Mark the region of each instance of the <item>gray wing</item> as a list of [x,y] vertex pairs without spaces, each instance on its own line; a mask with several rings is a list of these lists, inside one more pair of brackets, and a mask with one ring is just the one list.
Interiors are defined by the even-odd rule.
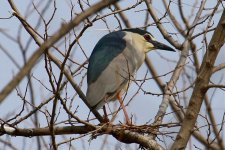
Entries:
[[[95,108],[98,109],[102,107],[106,102],[114,99],[116,94],[125,87],[129,80],[131,75],[135,72],[136,68],[135,64],[133,64],[132,58],[129,58],[129,54],[128,56],[129,51],[125,53],[125,50],[124,52],[120,54],[111,61],[108,65],[101,73],[95,82],[93,82],[88,85],[87,94],[87,99],[90,105]],[[107,99],[109,95],[112,96],[108,99]]]
[[106,68],[112,60],[120,54],[122,53],[126,46],[126,41],[122,38],[126,35],[122,32],[115,32],[108,34],[101,38],[97,44],[96,45],[89,59],[89,64],[87,74],[87,80],[88,84],[90,84],[96,81],[102,72],[102,71],[106,69]]

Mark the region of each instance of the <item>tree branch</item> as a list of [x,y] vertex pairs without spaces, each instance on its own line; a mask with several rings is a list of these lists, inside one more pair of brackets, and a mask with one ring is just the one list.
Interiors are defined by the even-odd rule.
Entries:
[[[96,126],[96,128],[90,127],[92,126],[72,126],[54,127],[54,131],[55,135],[76,134],[92,134],[92,136],[98,136],[104,134],[106,134],[113,135],[115,138],[124,143],[136,143],[150,150],[163,150],[165,149],[156,142],[156,141],[149,138],[137,132],[131,131],[130,132],[129,127],[127,128],[120,125],[104,125],[102,126]],[[47,127],[45,128],[29,128],[25,129],[19,128],[14,128],[13,132],[7,132],[3,129],[5,128],[0,128],[0,133],[7,134],[14,136],[23,136],[27,137],[40,136],[50,136],[51,132],[49,128]]]
[[[72,29],[76,26],[82,21],[93,14],[95,12],[99,11],[104,8],[111,4],[112,4],[118,1],[119,0],[112,0],[108,1],[102,1],[94,5],[85,11],[80,14],[70,22],[66,24],[63,24],[59,30],[50,38],[40,46],[40,48],[35,51],[28,60],[27,62],[16,75],[3,89],[0,93],[0,103],[8,96],[29,72],[32,68],[37,62],[39,58],[40,58],[44,51],[52,46],[59,40],[64,36]],[[14,2],[11,0],[9,0],[9,2],[12,8],[15,8],[14,11],[14,15],[17,16],[21,16],[16,8],[15,7]],[[27,26],[27,24],[22,24],[25,26]],[[31,30],[28,28],[26,28],[26,30]]]
[[225,39],[225,27],[223,23],[225,22],[225,10],[224,10],[219,23],[213,35],[207,51],[204,57],[203,62],[200,68],[199,73],[197,77],[195,86],[193,90],[193,91],[185,117],[179,132],[177,136],[175,141],[172,146],[171,150],[185,149],[185,148],[193,130],[196,121],[205,95],[207,91],[207,87],[209,83],[209,80],[212,74],[214,64],[221,47],[223,46]]

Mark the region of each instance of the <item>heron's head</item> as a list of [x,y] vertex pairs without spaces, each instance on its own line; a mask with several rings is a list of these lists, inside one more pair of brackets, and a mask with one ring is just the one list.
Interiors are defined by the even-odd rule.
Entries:
[[156,40],[151,33],[148,32],[140,29],[138,28],[134,28],[130,29],[126,29],[122,31],[125,31],[132,34],[132,40],[137,41],[139,41],[135,43],[137,44],[142,47],[143,47],[143,48],[145,52],[149,52],[149,51],[157,49],[162,50],[171,51],[175,51],[174,49]]

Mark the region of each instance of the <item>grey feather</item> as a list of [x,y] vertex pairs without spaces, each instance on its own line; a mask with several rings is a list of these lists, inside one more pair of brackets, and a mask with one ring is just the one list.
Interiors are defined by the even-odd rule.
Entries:
[[125,90],[126,86],[131,78],[144,61],[145,55],[143,51],[137,51],[131,44],[133,39],[128,35],[125,41],[126,32],[122,31],[111,33],[103,37],[96,45],[90,58],[87,77],[88,83],[87,95],[87,99],[89,103],[94,109],[98,109],[102,107],[106,103],[113,100],[117,99],[117,95],[121,90]]
[[89,59],[89,64],[87,74],[87,80],[88,84],[90,84],[96,81],[100,75],[114,58],[120,54],[124,50],[126,46],[126,42],[122,39],[125,35],[125,33],[123,32],[114,32],[109,34],[108,34],[101,38],[97,44],[96,45]]

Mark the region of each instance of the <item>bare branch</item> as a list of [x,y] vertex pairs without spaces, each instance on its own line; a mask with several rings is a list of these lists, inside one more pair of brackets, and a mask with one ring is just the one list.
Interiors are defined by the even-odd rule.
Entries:
[[199,112],[205,95],[207,91],[206,87],[209,83],[209,80],[211,76],[216,57],[225,41],[225,27],[223,23],[224,23],[225,19],[225,10],[222,15],[219,23],[214,33],[211,41],[208,47],[207,53],[205,54],[203,62],[200,69],[192,95],[190,101],[184,120],[180,130],[176,138],[176,140],[173,144],[171,149],[173,150],[177,149],[181,149],[185,148],[191,134],[197,118]]
[[[94,5],[90,8],[85,11],[75,18],[70,22],[66,24],[62,25],[62,27],[56,32],[54,36],[53,36],[48,40],[41,45],[40,48],[35,51],[32,55],[27,62],[20,71],[14,78],[14,79],[9,82],[0,93],[0,102],[2,102],[20,82],[24,77],[32,68],[41,56],[45,50],[49,48],[53,45],[60,39],[65,35],[72,29],[76,26],[82,21],[89,16],[93,14],[93,12],[96,12],[108,6],[109,5],[114,3],[118,1],[119,0],[112,0],[110,1],[102,1]],[[15,9],[14,11],[15,11],[14,15],[17,16],[21,16],[18,10]],[[11,5],[12,8],[15,8],[13,1],[9,1]],[[27,32],[34,32],[31,30]],[[26,26],[26,25],[27,24],[23,25]]]

